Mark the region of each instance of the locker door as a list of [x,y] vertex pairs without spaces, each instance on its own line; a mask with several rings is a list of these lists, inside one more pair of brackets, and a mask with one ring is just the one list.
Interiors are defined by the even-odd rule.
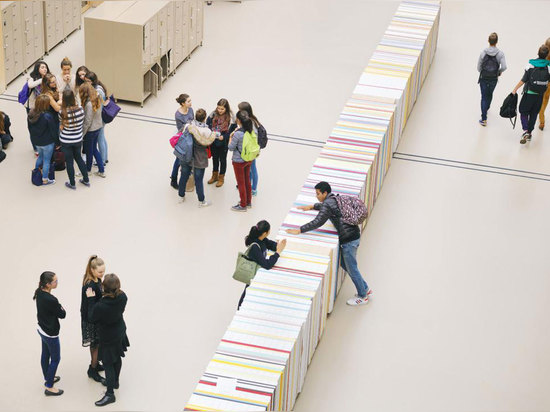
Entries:
[[204,4],[203,2],[199,0],[198,2],[197,9],[197,19],[196,23],[197,31],[196,30],[197,45],[202,45],[203,37],[203,20],[204,8]]
[[34,41],[33,18],[33,6],[31,1],[26,1],[21,3],[21,22],[23,54],[23,63],[25,68],[29,67],[34,61]]
[[190,23],[188,33],[189,31],[189,53],[195,49],[197,45],[197,29],[196,25],[197,17],[197,0],[190,0]]
[[159,11],[157,19],[158,25],[159,50],[159,56],[164,55],[167,51],[167,35],[168,37],[167,28],[167,11],[166,7]]
[[175,70],[176,67],[182,62],[185,57],[183,54],[183,31],[186,26],[184,26],[184,22],[183,15],[184,17],[183,2],[181,1],[176,1],[175,4],[174,25],[173,34],[174,39],[173,46],[173,57],[171,63],[171,70]]
[[143,64],[145,65],[149,65],[151,60],[151,27],[150,22],[147,22],[143,27]]
[[22,22],[21,3],[15,2],[10,5],[12,25],[13,41],[13,60],[15,76],[22,72],[25,69],[24,64],[24,57],[23,50],[24,38],[24,34],[22,28]]
[[55,40],[56,36],[55,31],[55,2],[50,0],[44,3],[44,14],[45,36],[45,47],[46,51],[51,50],[55,44]]
[[73,30],[73,25],[72,4],[72,0],[63,0],[62,2],[63,34],[63,38],[67,37]]
[[158,20],[158,16],[154,16],[149,20],[150,26],[150,62],[153,63],[159,59],[160,55],[159,35]]
[[173,2],[170,2],[166,7],[167,14],[166,17],[167,44],[167,49],[173,49],[174,45],[174,26],[175,10],[175,6]]
[[34,54],[34,60],[38,60],[43,56],[45,51],[44,34],[44,14],[42,2],[34,0],[33,3],[33,32]]
[[81,21],[82,13],[81,2],[79,1],[73,1],[71,2],[72,6],[72,10],[73,22],[72,20],[73,29],[77,29],[81,28]]
[[14,53],[13,46],[13,33],[12,12],[10,6],[2,10],[3,39],[3,46],[4,50],[5,58],[12,58]]
[[55,44],[63,40],[64,36],[64,31],[63,24],[64,20],[63,11],[63,0],[55,0],[54,6],[55,18],[54,22],[55,36]]
[[185,60],[188,56],[192,50],[190,47],[190,37],[191,15],[191,7],[190,0],[183,0],[183,26],[182,30],[183,40],[183,46],[182,53]]

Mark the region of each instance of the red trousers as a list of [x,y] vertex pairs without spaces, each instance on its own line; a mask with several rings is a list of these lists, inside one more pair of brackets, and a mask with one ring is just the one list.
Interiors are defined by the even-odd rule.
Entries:
[[233,166],[235,175],[237,182],[240,198],[240,207],[245,207],[252,204],[252,196],[250,174],[251,162],[246,162],[242,163],[232,162]]

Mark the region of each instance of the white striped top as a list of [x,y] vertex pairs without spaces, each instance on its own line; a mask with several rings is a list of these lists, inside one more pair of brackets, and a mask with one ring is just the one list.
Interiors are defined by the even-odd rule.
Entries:
[[[80,143],[83,139],[83,133],[84,111],[82,107],[79,106],[67,111],[68,119],[68,124],[63,126],[63,128],[60,132],[59,138],[61,143],[69,144],[74,143]],[[60,124],[63,124],[62,113],[60,110],[59,114]]]

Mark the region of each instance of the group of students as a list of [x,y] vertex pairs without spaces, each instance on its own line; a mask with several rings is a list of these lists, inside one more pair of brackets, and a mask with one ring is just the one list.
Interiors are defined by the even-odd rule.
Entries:
[[[358,306],[367,304],[372,291],[359,270],[357,262],[357,251],[360,244],[360,238],[361,234],[359,226],[343,222],[342,213],[329,182],[321,181],[314,186],[318,202],[313,205],[299,206],[298,209],[306,211],[315,210],[319,212],[315,219],[296,229],[286,229],[287,233],[296,235],[318,229],[330,220],[338,233],[340,252],[340,265],[349,275],[356,289],[356,294],[345,302],[351,306]],[[270,270],[275,266],[282,252],[286,246],[286,238],[276,242],[268,238],[270,231],[270,223],[263,219],[250,229],[249,233],[245,238],[245,244],[248,248],[245,254],[248,259],[254,262],[263,269]],[[244,301],[249,284],[246,284],[238,304],[238,310]],[[267,253],[268,250],[275,252],[268,257]]]
[[[265,129],[254,114],[249,102],[241,102],[238,106],[238,112],[234,115],[227,99],[223,98],[218,101],[215,110],[208,115],[204,109],[193,110],[191,98],[188,94],[181,94],[175,99],[180,106],[175,113],[176,126],[183,139],[187,133],[193,141],[192,156],[191,161],[185,161],[176,156],[171,173],[171,186],[179,191],[180,202],[184,202],[186,192],[191,192],[196,188],[200,208],[209,206],[213,203],[205,198],[203,179],[208,163],[208,159],[212,157],[213,169],[212,174],[207,183],[219,188],[224,185],[227,168],[227,156],[229,151],[233,152],[231,159],[236,179],[240,198],[239,202],[230,209],[234,211],[244,212],[252,206],[252,197],[257,195],[258,180],[257,159],[249,160],[243,157],[243,146],[246,134],[257,141],[259,135],[267,137]],[[178,182],[178,170],[182,171]]]
[[[120,280],[116,274],[105,274],[105,262],[95,254],[89,258],[84,275],[81,296],[81,315],[82,345],[90,349],[91,361],[87,373],[88,377],[103,384],[107,389],[103,397],[94,404],[98,406],[104,406],[116,401],[114,390],[119,388],[119,379],[122,363],[122,358],[130,345],[126,333],[126,326],[123,315],[127,302],[127,296],[121,289]],[[33,298],[36,302],[38,326],[37,330],[42,342],[41,365],[45,383],[45,396],[61,396],[65,391],[54,386],[61,378],[56,373],[60,360],[60,326],[59,319],[65,318],[67,312],[51,292],[58,287],[58,277],[54,272],[46,271],[40,275],[39,285]],[[105,371],[105,379],[100,375],[99,371]]]
[[[519,106],[520,118],[523,132],[520,141],[521,145],[531,140],[537,119],[539,115],[539,129],[543,130],[545,126],[545,118],[544,114],[550,97],[550,89],[548,85],[550,78],[550,37],[539,48],[537,58],[529,60],[521,79],[513,89],[511,94],[516,95],[518,90],[523,86],[523,94]],[[498,39],[497,33],[491,33],[488,38],[489,46],[480,53],[477,65],[479,76],[478,82],[481,90],[481,117],[479,121],[480,125],[487,126],[487,113],[491,104],[494,90],[497,84],[499,77],[507,68],[504,52],[497,47]]]
[[[52,74],[46,62],[37,61],[26,84],[28,92],[25,104],[28,115],[28,129],[36,157],[35,168],[42,171],[42,185],[49,185],[55,183],[55,179],[50,179],[50,172],[52,165],[60,170],[66,167],[69,180],[64,184],[68,189],[76,190],[74,163],[76,163],[80,172],[75,175],[82,178],[78,181],[85,186],[90,186],[89,178],[94,158],[98,169],[95,175],[105,178],[105,165],[108,161],[108,146],[105,136],[102,109],[107,100],[107,89],[94,73],[84,66],[80,66],[74,75],[71,73],[72,63],[66,56],[60,63],[61,73],[58,77]],[[80,155],[84,146],[85,160]]]

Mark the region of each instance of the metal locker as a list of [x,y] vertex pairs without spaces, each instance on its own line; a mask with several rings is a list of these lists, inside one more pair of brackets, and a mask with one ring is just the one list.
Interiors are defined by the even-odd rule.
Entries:
[[55,5],[54,1],[44,1],[44,18],[45,40],[45,50],[48,51],[54,47],[55,43]]
[[189,45],[188,53],[190,53],[196,48],[197,44],[196,32],[197,30],[196,26],[197,14],[197,0],[190,0],[189,22],[190,22],[188,31],[189,35],[188,43]]
[[176,1],[174,11],[175,11],[174,20],[174,32],[173,53],[173,57],[171,63],[171,71],[175,70],[178,65],[183,61],[186,56],[183,53],[183,32],[186,28],[183,16],[184,16],[183,3],[182,1]]
[[173,49],[174,45],[174,25],[175,11],[175,7],[174,2],[170,2],[166,7],[167,14],[166,18],[167,40],[167,49]]
[[63,21],[64,23],[63,8],[63,0],[55,0],[54,6],[55,16],[54,26],[55,32],[55,44],[59,43],[64,38]]
[[33,15],[33,6],[32,1],[25,1],[21,3],[21,18],[22,40],[22,44],[23,48],[22,52],[23,56],[23,63],[25,68],[29,67],[35,60],[34,57],[34,38]]
[[35,61],[42,58],[45,52],[44,33],[44,9],[41,1],[33,0],[33,32],[34,54],[34,59]]
[[19,2],[15,2],[10,5],[12,25],[13,43],[13,62],[15,75],[12,79],[20,73],[25,69],[24,65],[23,42],[24,32],[23,34],[22,25],[21,8]]
[[12,59],[14,51],[13,48],[14,47],[13,40],[13,33],[12,12],[10,6],[3,9],[2,12],[3,37],[3,42],[4,54],[6,58],[10,57]]
[[73,30],[73,23],[72,4],[71,0],[63,0],[62,3],[63,26],[63,38],[66,38]]
[[167,8],[165,7],[159,11],[157,19],[158,24],[158,28],[159,56],[166,54],[168,48],[167,45],[168,41],[167,20]]
[[203,25],[204,4],[202,1],[198,1],[197,8],[197,15],[196,26],[197,28],[196,33],[197,45],[202,45],[203,37],[203,29],[204,23]]
[[143,27],[143,57],[142,55],[144,65],[149,65],[151,62],[151,24],[149,20]]
[[77,29],[81,28],[81,23],[82,11],[81,2],[79,1],[71,1],[72,9],[72,14],[73,18],[72,23],[73,31]]
[[153,63],[159,59],[160,55],[159,39],[158,20],[158,16],[156,15],[149,20],[150,26],[150,62]]
[[183,14],[182,43],[183,46],[182,49],[183,58],[186,59],[192,50],[190,47],[190,37],[191,15],[191,7],[190,0],[183,0],[183,10],[184,16]]

